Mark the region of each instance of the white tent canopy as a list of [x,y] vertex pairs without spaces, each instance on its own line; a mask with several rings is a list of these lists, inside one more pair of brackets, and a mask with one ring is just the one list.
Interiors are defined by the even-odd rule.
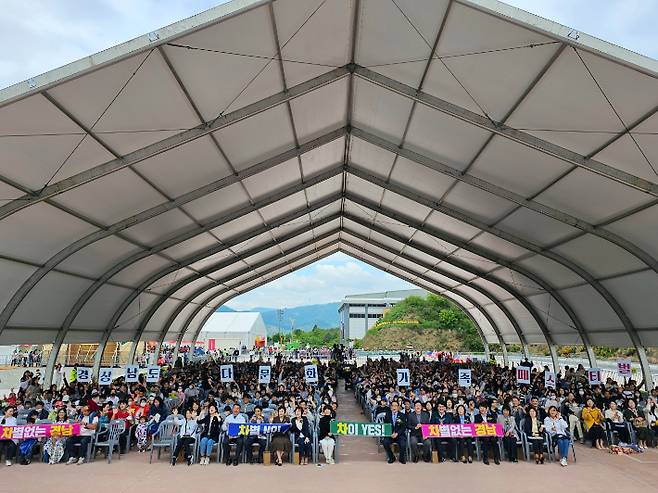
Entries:
[[0,343],[55,343],[50,366],[63,342],[100,342],[96,366],[106,342],[195,338],[212,312],[228,300],[339,250],[455,301],[474,319],[485,343],[548,344],[556,361],[556,345],[584,344],[595,367],[592,345],[636,347],[646,378],[650,378],[644,347],[658,345],[658,137],[658,62],[493,0],[237,0],[0,91]]
[[215,312],[208,319],[203,326],[198,338],[206,343],[206,348],[210,347],[207,342],[211,339],[215,339],[215,347],[219,349],[228,349],[232,348],[239,349],[244,346],[250,349],[255,345],[256,336],[266,341],[267,337],[267,332],[264,322],[260,313],[256,312]]

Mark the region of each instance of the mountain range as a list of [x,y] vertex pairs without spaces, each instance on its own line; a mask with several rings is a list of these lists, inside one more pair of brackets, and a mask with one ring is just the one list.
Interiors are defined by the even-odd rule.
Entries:
[[[338,308],[340,307],[340,303],[331,303],[307,305],[289,308],[284,308],[283,316],[281,322],[281,332],[287,333],[294,329],[310,330],[316,325],[320,328],[334,328],[339,326]],[[262,316],[269,333],[276,333],[279,329],[279,322],[276,308],[266,307],[255,307],[248,310],[235,310],[227,306],[222,306],[217,311],[233,311],[260,312]]]

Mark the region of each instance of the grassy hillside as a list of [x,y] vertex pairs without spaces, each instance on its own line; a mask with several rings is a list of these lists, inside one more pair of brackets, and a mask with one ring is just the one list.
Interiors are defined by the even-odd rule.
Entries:
[[396,305],[386,313],[373,328],[368,331],[363,339],[357,342],[357,346],[369,350],[386,349],[390,350],[399,349],[464,351],[480,351],[484,348],[474,325],[464,312],[446,299],[435,295],[429,294],[426,298],[411,296]]

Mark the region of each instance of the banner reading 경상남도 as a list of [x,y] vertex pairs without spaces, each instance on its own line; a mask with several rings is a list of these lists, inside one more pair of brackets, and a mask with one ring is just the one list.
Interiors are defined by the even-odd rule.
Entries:
[[470,438],[499,437],[503,437],[503,428],[502,424],[476,423],[474,424],[448,424],[444,425],[434,424],[422,424],[421,428],[423,439],[430,438]]
[[333,420],[330,424],[330,432],[335,435],[342,436],[356,436],[379,437],[384,437],[391,436],[392,432],[392,427],[390,423],[376,423],[354,422],[339,421]]

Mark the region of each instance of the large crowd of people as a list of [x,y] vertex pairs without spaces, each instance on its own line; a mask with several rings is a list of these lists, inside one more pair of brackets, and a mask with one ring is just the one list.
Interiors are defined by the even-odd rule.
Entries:
[[[303,361],[278,355],[270,361],[233,362],[233,381],[221,382],[220,369],[230,358],[217,362],[214,358],[162,367],[159,382],[148,384],[143,374],[136,383],[126,383],[122,376],[106,386],[78,382],[58,368],[53,385],[43,389],[38,374],[26,370],[18,391],[3,398],[0,425],[9,426],[30,423],[80,423],[80,435],[24,440],[0,440],[0,455],[10,466],[15,460],[28,465],[35,456],[50,464],[85,464],[96,444],[107,444],[113,429],[118,429],[117,452],[148,452],[163,444],[169,433],[171,465],[179,463],[209,465],[213,456],[227,465],[268,462],[280,466],[294,458],[303,466],[323,455],[327,464],[335,463],[336,438],[331,432],[331,420],[337,418],[338,406],[336,391],[338,380],[343,378],[346,389],[353,389],[367,420],[391,424],[391,434],[380,439],[388,462],[431,461],[434,454],[440,462],[517,462],[520,456],[542,464],[554,454],[565,467],[574,442],[590,442],[593,447],[602,448],[615,444],[642,450],[655,445],[658,434],[658,388],[648,389],[632,380],[620,383],[609,379],[602,385],[589,385],[584,367],[568,368],[558,376],[556,387],[545,386],[544,368],[531,366],[531,384],[517,384],[515,369],[481,361],[454,362],[448,353],[431,362],[418,357],[369,360],[359,366],[340,348],[320,352],[332,356],[328,362],[314,360],[318,370],[318,383],[306,383]],[[424,438],[422,424],[452,425],[479,424],[500,424],[503,437],[478,437]],[[228,425],[259,425],[268,423],[287,425],[272,431],[256,427],[254,433],[230,435]],[[472,386],[460,387],[457,374],[459,367],[471,369]],[[271,382],[259,384],[259,365],[271,364]],[[409,386],[397,386],[396,369],[409,369]]]
[[[515,369],[481,361],[455,362],[445,353],[438,361],[404,358],[400,362],[389,359],[371,360],[351,372],[352,383],[366,414],[373,419],[392,424],[393,435],[382,439],[388,462],[406,462],[408,449],[413,461],[430,460],[431,451],[436,450],[440,461],[472,463],[474,446],[480,449],[483,464],[489,464],[491,457],[496,465],[502,460],[501,449],[509,462],[517,462],[519,453],[525,445],[537,464],[544,464],[546,452],[557,449],[561,465],[566,467],[570,448],[574,441],[590,441],[593,447],[604,448],[604,443],[626,446],[640,451],[656,444],[658,433],[658,387],[647,391],[631,379],[620,384],[610,378],[602,385],[589,385],[584,366],[568,367],[558,377],[555,387],[545,385],[545,372],[548,368],[534,368],[527,360],[521,363],[531,369],[530,385],[516,383]],[[489,437],[476,440],[469,438],[423,439],[420,429],[420,424],[500,423],[504,431],[500,442]],[[473,385],[464,388],[458,385],[458,368],[471,368]],[[410,369],[411,381],[408,387],[397,387],[396,372],[398,368]],[[397,460],[392,450],[392,443],[397,443],[399,450]]]

